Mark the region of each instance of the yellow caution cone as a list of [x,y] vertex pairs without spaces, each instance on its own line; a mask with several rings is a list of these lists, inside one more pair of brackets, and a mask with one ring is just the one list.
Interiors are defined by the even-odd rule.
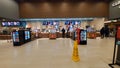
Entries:
[[80,61],[79,55],[78,52],[78,46],[77,41],[74,41],[74,45],[73,49],[72,60],[76,62]]

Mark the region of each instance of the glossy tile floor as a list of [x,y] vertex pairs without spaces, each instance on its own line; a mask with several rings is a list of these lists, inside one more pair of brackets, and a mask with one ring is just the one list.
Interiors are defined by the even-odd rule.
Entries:
[[[86,45],[79,45],[79,54],[80,60],[81,61],[77,62],[72,61],[71,56],[72,58],[73,41],[70,39],[66,38],[64,39],[60,38],[55,40],[51,40],[47,39],[43,38],[45,39],[41,39],[35,40],[31,42],[25,44],[21,46],[15,47],[9,42],[0,40],[0,68],[111,68],[107,65],[112,62],[113,47],[114,43],[114,38],[110,38],[100,39],[101,38],[93,39],[88,39],[88,44]],[[115,68],[120,68],[119,66],[115,66]]]

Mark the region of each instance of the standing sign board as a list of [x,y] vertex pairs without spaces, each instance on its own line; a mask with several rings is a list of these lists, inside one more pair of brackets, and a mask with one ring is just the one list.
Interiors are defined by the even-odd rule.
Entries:
[[[120,26],[116,26],[116,35],[115,35],[114,52],[113,52],[113,60],[112,60],[112,63],[110,64],[109,65],[111,68],[114,68],[113,65],[120,65]],[[116,53],[116,52],[118,52]],[[117,55],[116,54],[117,54]]]
[[120,26],[118,26],[117,29],[117,33],[116,40],[116,44],[118,45],[117,49],[118,47],[117,51],[116,64],[120,65]]
[[117,29],[117,39],[120,39],[120,26],[118,26]]
[[80,44],[86,45],[87,43],[87,31],[82,29],[80,31]]

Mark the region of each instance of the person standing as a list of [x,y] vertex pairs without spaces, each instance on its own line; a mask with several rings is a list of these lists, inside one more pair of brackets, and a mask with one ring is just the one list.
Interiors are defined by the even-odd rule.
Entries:
[[100,31],[101,37],[102,38],[104,38],[105,32],[105,28],[103,26]]
[[67,38],[69,38],[69,33],[70,27],[68,27],[66,35]]
[[65,35],[65,30],[66,29],[62,28],[62,36],[64,39]]
[[108,26],[106,24],[105,29],[105,36],[106,38],[109,37],[109,33],[110,33]]

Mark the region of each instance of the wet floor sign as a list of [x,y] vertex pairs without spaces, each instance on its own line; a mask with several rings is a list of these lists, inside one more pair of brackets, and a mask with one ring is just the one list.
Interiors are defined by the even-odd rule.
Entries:
[[78,40],[74,41],[74,45],[73,49],[72,60],[76,62],[80,61],[79,55],[78,52],[78,46],[77,41]]

